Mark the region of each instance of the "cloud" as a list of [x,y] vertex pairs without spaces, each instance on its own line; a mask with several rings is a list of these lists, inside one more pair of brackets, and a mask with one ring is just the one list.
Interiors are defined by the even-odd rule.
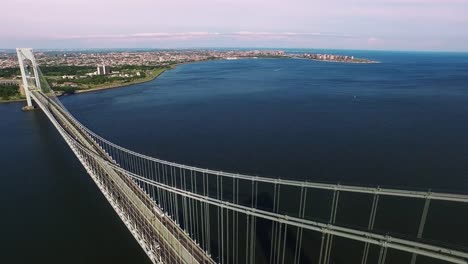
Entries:
[[201,39],[221,38],[225,37],[234,38],[241,40],[245,40],[249,39],[256,40],[261,39],[265,40],[274,39],[285,39],[302,38],[323,37],[346,38],[351,38],[355,36],[345,34],[312,32],[305,33],[297,32],[264,32],[242,31],[225,33],[213,32],[196,31],[194,32],[155,32],[145,33],[123,34],[105,34],[83,35],[55,35],[49,38],[60,40],[136,40],[178,40]]
[[106,39],[114,40],[123,39],[152,39],[156,40],[161,39],[186,39],[197,38],[210,37],[220,35],[216,32],[179,32],[175,33],[161,32],[153,32],[151,33],[146,33],[124,34],[106,34],[84,35],[61,35],[51,36],[55,39],[66,40],[75,39],[79,40]]
[[370,37],[367,39],[367,43],[370,45],[374,45],[378,43],[379,41],[379,39],[374,37]]

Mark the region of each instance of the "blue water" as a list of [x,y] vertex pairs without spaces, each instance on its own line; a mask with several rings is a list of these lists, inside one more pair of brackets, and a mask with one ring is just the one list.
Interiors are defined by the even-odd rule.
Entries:
[[[333,182],[464,192],[468,192],[468,53],[429,53],[332,51],[381,61],[381,64],[340,64],[297,59],[247,59],[231,61],[215,61],[187,64],[168,71],[154,81],[122,88],[62,97],[64,103],[75,116],[94,131],[115,142],[131,149],[164,159],[209,168],[264,176]],[[0,154],[2,183],[0,187],[1,217],[0,262],[11,263],[147,263],[146,257],[54,129],[40,111],[25,113],[20,111],[22,103],[0,104]],[[455,216],[451,207],[431,205],[431,212],[424,237],[430,239],[443,237],[459,245],[467,245],[467,208]],[[406,218],[396,218],[389,212],[379,216],[392,220],[405,230]],[[336,263],[347,263],[353,252],[346,252],[347,259],[335,259]],[[401,206],[409,214],[419,214]],[[386,263],[404,263],[390,260]],[[360,248],[355,255],[359,260]],[[441,223],[449,224],[443,229]]]
[[467,190],[468,126],[468,54],[418,53],[386,53],[372,52],[361,54],[365,58],[377,59],[383,63],[359,65],[319,62],[297,59],[253,59],[205,62],[183,65],[165,73],[155,81],[126,88],[64,98],[65,105],[93,130],[129,148],[161,158],[208,168],[285,178],[296,178],[319,181],[458,190]]

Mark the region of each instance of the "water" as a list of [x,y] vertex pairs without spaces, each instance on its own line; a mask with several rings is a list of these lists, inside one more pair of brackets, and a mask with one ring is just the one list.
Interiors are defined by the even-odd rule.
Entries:
[[[468,192],[468,132],[468,53],[351,52],[356,56],[379,60],[384,63],[359,65],[328,63],[297,59],[251,59],[231,61],[213,61],[183,65],[167,72],[154,81],[125,88],[64,97],[62,101],[76,117],[93,130],[116,143],[156,157],[202,167],[274,177],[334,182],[462,192]],[[3,181],[0,190],[3,217],[0,221],[2,228],[1,253],[13,263],[39,262],[56,263],[148,263],[145,256],[54,129],[41,112],[25,113],[20,111],[21,104],[0,104],[1,124],[0,153]],[[463,243],[468,236],[466,228],[452,240]],[[450,224],[463,227],[464,219]]]
[[40,111],[23,113],[19,102],[10,104],[0,104],[1,125],[0,150],[1,177],[0,192],[0,263],[140,263],[150,263],[144,253],[102,195],[50,122]]

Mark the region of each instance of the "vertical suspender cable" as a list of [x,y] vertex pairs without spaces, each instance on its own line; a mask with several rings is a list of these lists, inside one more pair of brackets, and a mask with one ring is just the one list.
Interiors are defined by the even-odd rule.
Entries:
[[[274,221],[272,221],[271,235],[270,240],[270,263],[273,263],[274,261],[274,257],[273,253],[275,248],[275,243],[276,239],[275,238],[276,226],[276,222]],[[276,203],[277,189],[277,185],[276,182],[273,186],[273,212],[276,213]]]
[[[417,236],[418,239],[422,238],[422,235],[423,233],[426,220],[429,209],[430,203],[430,198],[428,198],[430,194],[430,191],[428,195],[428,196],[425,200],[425,201],[423,209],[419,226]],[[415,264],[416,262],[417,255],[414,253],[413,252],[411,260],[411,264]]]

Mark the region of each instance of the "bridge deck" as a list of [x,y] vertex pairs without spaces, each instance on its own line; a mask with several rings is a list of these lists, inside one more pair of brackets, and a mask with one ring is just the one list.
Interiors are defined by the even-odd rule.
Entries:
[[[367,260],[368,244],[380,246],[382,250],[379,260],[384,261],[387,248],[440,259],[454,263],[467,263],[468,253],[419,241],[423,229],[429,203],[426,201],[435,200],[462,203],[468,203],[468,195],[377,188],[305,182],[249,176],[209,170],[164,161],[136,153],[123,148],[98,136],[81,124],[60,104],[49,98],[38,90],[33,89],[30,94],[54,124],[118,214],[154,263],[211,263],[215,262],[203,248],[208,249],[211,238],[209,231],[211,227],[204,223],[203,246],[193,240],[194,230],[187,232],[188,224],[182,229],[177,219],[182,219],[186,222],[189,217],[173,217],[180,210],[169,208],[168,203],[179,203],[179,198],[183,203],[186,199],[204,206],[213,206],[218,208],[218,224],[224,225],[223,214],[219,215],[219,209],[232,215],[241,214],[247,216],[247,224],[245,228],[251,237],[255,237],[257,218],[272,221],[272,235],[280,239],[288,226],[298,228],[302,238],[302,230],[312,230],[323,234],[327,238],[322,243],[319,262],[328,263],[330,259],[331,246],[334,236],[365,242],[364,255]],[[335,225],[334,221],[340,192],[369,194],[374,196],[373,212],[378,208],[374,198],[381,196],[406,197],[413,199],[424,199],[426,203],[417,237],[413,240],[388,236],[372,232],[372,228],[365,230],[347,228]],[[261,183],[265,183],[275,187],[275,197],[280,195],[279,186],[288,186],[297,187],[301,192],[301,204],[306,202],[302,192],[310,189],[327,190],[333,193],[333,205],[331,209],[330,222],[325,223],[304,219],[304,207],[301,215],[295,216],[279,213],[277,209],[267,211],[256,207],[256,202],[249,206],[240,204],[238,200],[229,201],[222,198],[222,193],[225,188],[222,183],[223,179],[232,181],[232,190],[239,187],[239,181],[244,181],[252,184],[252,200],[255,196],[254,187]],[[234,243],[239,244],[239,241],[229,241],[229,227],[227,237],[223,237],[224,227],[218,227],[218,256],[219,262],[235,257]],[[184,172],[203,174],[203,193],[197,192],[192,177],[191,184],[192,191],[183,183],[187,178]],[[271,257],[277,260],[285,257],[285,241],[271,241],[273,247],[278,249]],[[217,179],[217,195],[213,196],[208,193],[208,176]],[[246,258],[246,262],[255,262],[255,243],[253,238],[245,241],[249,246],[250,257]],[[130,161],[131,168],[119,164],[122,155],[135,161]],[[164,178],[158,178],[159,165],[171,170],[163,173]],[[156,198],[155,193],[170,196],[163,202],[164,206],[160,208],[161,198]],[[205,214],[192,219],[208,221]],[[295,253],[294,262],[299,263],[300,256]],[[228,257],[224,256],[225,247],[234,249],[226,251]],[[235,237],[233,226],[231,239]],[[172,211],[172,216],[167,214],[167,210]],[[156,172],[156,176],[145,176]],[[206,214],[206,210],[200,212]]]
[[[88,167],[104,187],[107,193],[111,198],[126,215],[126,219],[122,220],[131,222],[138,227],[135,229],[140,232],[138,240],[145,245],[145,250],[153,261],[161,260],[165,263],[214,263],[209,257],[180,227],[164,214],[161,214],[162,210],[128,177],[100,160],[97,160],[83,152],[79,153],[85,158],[85,162]],[[77,126],[73,122],[64,111],[45,95],[37,91],[33,91],[33,96],[36,101],[40,101],[43,105],[47,105],[48,109],[59,122],[66,132],[73,138],[78,141],[86,148],[100,156],[103,160],[112,161],[111,157],[103,150]],[[157,245],[154,245],[154,241],[158,241]]]

